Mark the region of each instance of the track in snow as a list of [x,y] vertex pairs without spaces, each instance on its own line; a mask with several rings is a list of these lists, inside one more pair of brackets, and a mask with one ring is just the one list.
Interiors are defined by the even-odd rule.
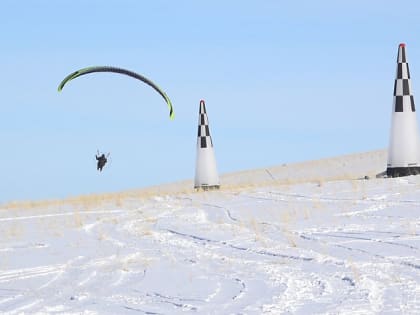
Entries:
[[160,196],[139,202],[137,207],[124,208],[57,211],[53,209],[1,211],[0,282],[0,311],[12,314],[27,313],[70,313],[131,314],[246,313],[250,314],[307,313],[323,314],[376,312],[415,313],[420,311],[420,237],[418,232],[420,224],[420,180],[415,177],[408,180],[379,180],[328,182],[321,185],[305,184],[249,189],[235,193],[219,191],[177,196]]

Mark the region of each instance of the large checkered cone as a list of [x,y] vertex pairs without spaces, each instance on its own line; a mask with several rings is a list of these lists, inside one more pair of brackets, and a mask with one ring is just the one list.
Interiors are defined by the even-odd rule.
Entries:
[[210,135],[209,123],[206,111],[205,103],[202,99],[200,103],[198,127],[197,150],[195,180],[194,187],[197,188],[209,189],[214,188],[219,188],[219,178],[217,170],[216,163],[212,139]]
[[417,122],[414,99],[412,92],[409,66],[407,61],[405,44],[400,44],[398,51],[396,77],[394,85],[394,93],[392,111],[392,118],[389,147],[388,152],[387,175],[393,177],[420,174],[420,147]]

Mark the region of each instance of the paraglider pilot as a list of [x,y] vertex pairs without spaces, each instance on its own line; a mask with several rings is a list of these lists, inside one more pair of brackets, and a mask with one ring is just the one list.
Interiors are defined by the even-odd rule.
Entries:
[[101,173],[103,167],[104,167],[107,162],[107,158],[106,158],[105,154],[101,154],[100,156],[96,155],[97,165],[97,171],[98,169]]

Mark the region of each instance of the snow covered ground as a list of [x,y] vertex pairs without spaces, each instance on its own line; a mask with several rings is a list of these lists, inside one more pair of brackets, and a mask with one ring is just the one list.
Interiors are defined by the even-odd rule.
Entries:
[[420,314],[420,176],[391,179],[375,178],[374,174],[385,169],[385,152],[378,152],[295,164],[222,176],[222,189],[218,191],[193,192],[188,181],[141,191],[99,196],[91,196],[55,201],[2,205],[0,212],[0,312],[6,314]]

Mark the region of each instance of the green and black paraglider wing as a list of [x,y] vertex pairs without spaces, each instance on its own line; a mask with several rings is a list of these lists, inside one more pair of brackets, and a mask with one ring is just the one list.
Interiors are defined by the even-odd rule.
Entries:
[[116,67],[106,66],[92,66],[94,67],[89,67],[78,70],[72,73],[65,77],[58,87],[59,92],[62,90],[66,83],[80,76],[91,73],[100,72],[110,72],[122,74],[127,75],[131,77],[141,81],[149,85],[155,90],[163,97],[169,108],[170,113],[169,114],[171,119],[174,119],[174,114],[172,104],[169,98],[164,91],[157,86],[157,85],[147,78],[139,74],[132,71]]

